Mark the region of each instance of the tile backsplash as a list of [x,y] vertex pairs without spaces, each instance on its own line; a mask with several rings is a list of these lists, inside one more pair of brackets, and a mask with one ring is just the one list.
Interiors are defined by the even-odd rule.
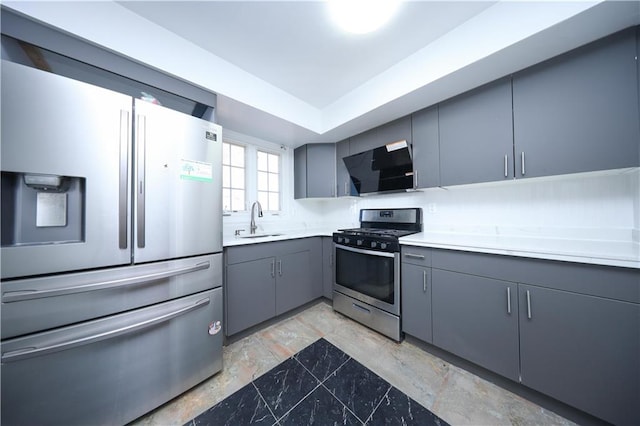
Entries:
[[457,232],[564,237],[577,239],[629,240],[633,238],[637,243],[640,224],[640,167],[617,170],[490,183],[428,189],[423,191],[369,196],[356,198],[319,200],[301,200],[294,203],[293,216],[304,220],[341,226],[354,226],[358,224],[358,211],[362,208],[422,207],[425,229],[446,232]]

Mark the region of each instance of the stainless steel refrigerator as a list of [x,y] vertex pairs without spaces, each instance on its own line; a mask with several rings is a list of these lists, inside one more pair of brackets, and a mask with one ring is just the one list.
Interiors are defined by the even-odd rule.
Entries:
[[109,90],[2,60],[1,165],[2,177],[1,246],[1,424],[124,424],[157,407],[222,369],[222,333],[221,130],[220,126]]

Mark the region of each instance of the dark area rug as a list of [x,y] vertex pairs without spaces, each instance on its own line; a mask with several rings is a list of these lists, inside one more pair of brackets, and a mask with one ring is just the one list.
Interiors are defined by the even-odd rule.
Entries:
[[327,341],[321,338],[282,363],[187,423],[186,426],[205,425],[215,426],[264,425],[422,425],[448,425],[447,423]]

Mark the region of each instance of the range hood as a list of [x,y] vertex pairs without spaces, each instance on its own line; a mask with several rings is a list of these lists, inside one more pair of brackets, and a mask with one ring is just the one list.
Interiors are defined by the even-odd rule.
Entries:
[[414,188],[413,165],[410,146],[406,140],[401,140],[373,149],[345,157],[343,159],[351,179],[356,189],[359,194],[367,194],[410,190]]

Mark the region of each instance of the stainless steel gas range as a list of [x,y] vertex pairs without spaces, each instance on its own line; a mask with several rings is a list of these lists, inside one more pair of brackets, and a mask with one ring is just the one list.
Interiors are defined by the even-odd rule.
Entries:
[[401,341],[400,272],[400,247],[399,238],[422,231],[422,213],[420,208],[404,208],[402,209],[361,209],[360,214],[360,228],[341,230],[333,234],[335,267],[335,277],[333,297],[333,309],[397,341]]

